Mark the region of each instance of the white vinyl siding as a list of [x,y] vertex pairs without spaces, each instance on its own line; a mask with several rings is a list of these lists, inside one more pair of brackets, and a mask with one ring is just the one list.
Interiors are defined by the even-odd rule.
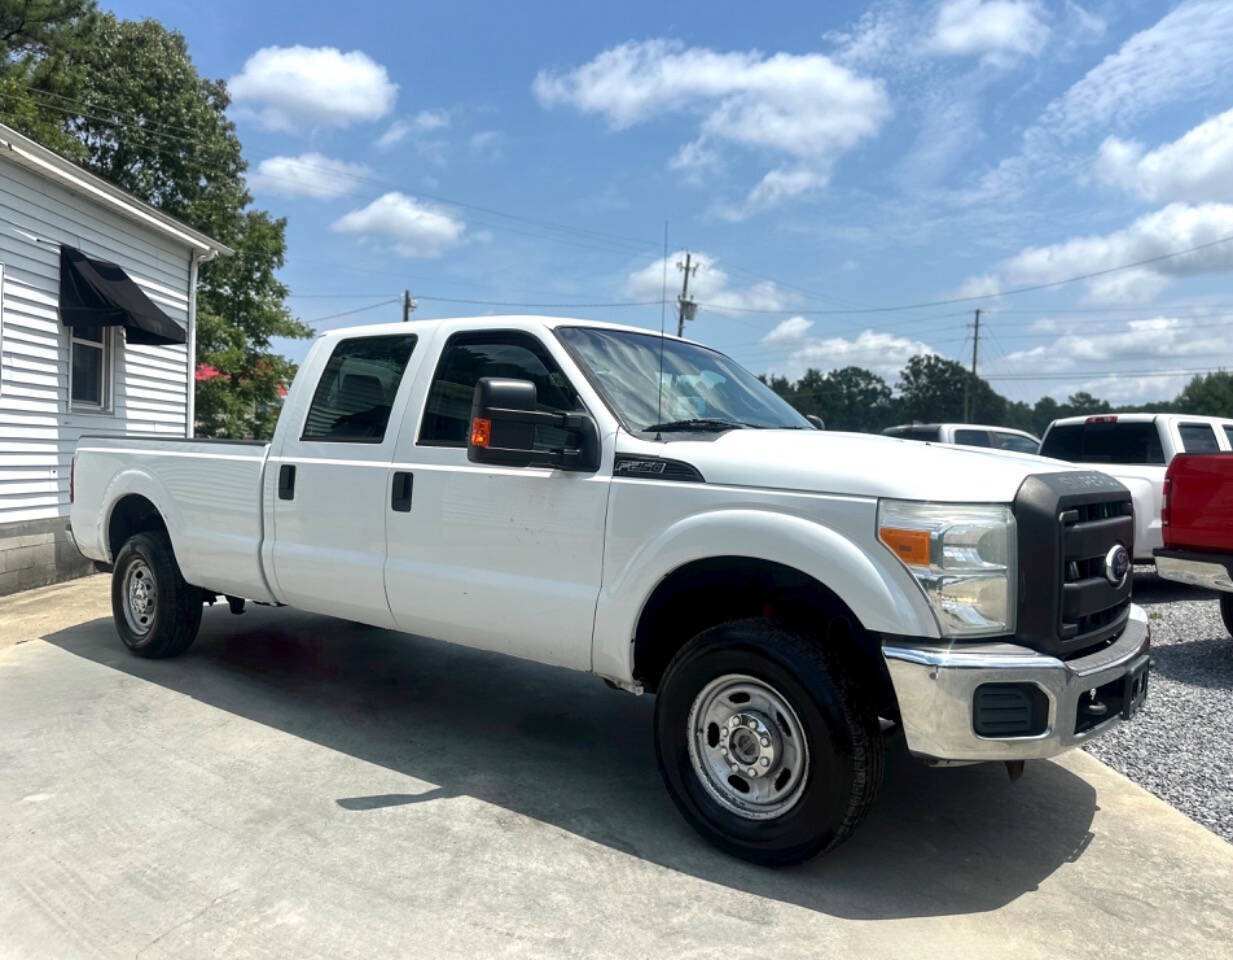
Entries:
[[112,348],[105,364],[104,406],[93,408],[71,402],[71,336],[58,317],[60,242],[73,246],[90,256],[117,263],[168,316],[184,327],[188,321],[190,252],[163,233],[143,226],[25,167],[0,158],[0,394],[0,524],[67,516],[69,465],[77,440],[82,434],[152,434],[185,436],[188,411],[189,366],[186,345],[146,346],[128,344],[121,329],[105,330]]

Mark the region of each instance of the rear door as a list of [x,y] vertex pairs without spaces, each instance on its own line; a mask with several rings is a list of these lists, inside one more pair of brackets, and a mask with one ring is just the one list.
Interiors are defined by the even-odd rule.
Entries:
[[[388,555],[385,580],[394,618],[401,630],[577,669],[589,669],[594,613],[601,581],[605,518],[611,474],[611,432],[605,439],[604,467],[592,474],[541,467],[507,467],[469,462],[466,451],[472,398],[477,380],[491,375],[535,382],[539,407],[545,410],[589,409],[600,424],[598,402],[559,345],[518,329],[456,332],[445,341],[431,376],[422,371],[412,407],[421,417],[407,417],[391,478],[392,497],[388,503]],[[563,444],[551,428],[537,427],[536,442],[548,450]]]
[[345,338],[335,344],[306,409],[286,411],[299,421],[289,424],[280,448],[271,458],[274,528],[273,571],[283,600],[296,607],[382,626],[394,626],[384,588],[385,527],[390,466],[407,397],[408,371],[416,347],[416,335],[408,333]]

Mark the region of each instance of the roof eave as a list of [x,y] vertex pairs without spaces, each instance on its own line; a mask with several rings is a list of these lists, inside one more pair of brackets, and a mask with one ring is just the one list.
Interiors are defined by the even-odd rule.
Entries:
[[20,164],[64,185],[74,192],[88,197],[118,211],[129,219],[168,235],[198,253],[202,261],[234,253],[231,248],[146,203],[5,125],[0,123],[0,154]]

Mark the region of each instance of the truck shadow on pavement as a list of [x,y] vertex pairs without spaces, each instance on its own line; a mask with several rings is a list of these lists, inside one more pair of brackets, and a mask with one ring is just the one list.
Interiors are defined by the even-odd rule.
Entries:
[[869,818],[848,843],[825,857],[792,869],[769,870],[742,863],[713,850],[681,820],[659,780],[651,737],[652,699],[613,691],[591,676],[292,611],[255,609],[237,619],[218,607],[206,611],[200,638],[184,657],[171,661],[142,661],[124,650],[109,619],[100,619],[51,634],[43,639],[72,654],[177,692],[233,714],[439,786],[424,793],[333,796],[337,806],[360,818],[370,811],[464,795],[527,816],[656,864],[738,890],[846,918],[867,919],[954,915],[994,910],[1016,899],[1083,855],[1097,805],[1094,788],[1059,765],[1038,761],[1013,785],[1000,764],[932,770],[909,758],[899,738],[892,748],[882,793]]

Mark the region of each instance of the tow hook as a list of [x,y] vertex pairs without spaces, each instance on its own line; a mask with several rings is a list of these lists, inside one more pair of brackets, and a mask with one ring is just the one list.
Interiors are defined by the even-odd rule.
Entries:
[[1008,760],[1004,761],[1009,778],[1012,783],[1020,779],[1023,775],[1025,768],[1025,760]]
[[233,615],[242,615],[245,611],[245,599],[243,598],[227,595],[226,599],[229,605],[230,611]]

